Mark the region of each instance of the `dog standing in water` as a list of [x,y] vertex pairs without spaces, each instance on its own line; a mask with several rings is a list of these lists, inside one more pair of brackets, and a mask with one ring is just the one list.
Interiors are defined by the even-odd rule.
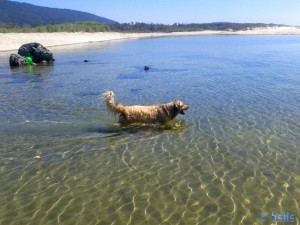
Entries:
[[190,107],[178,100],[175,100],[169,103],[149,106],[132,105],[134,106],[125,106],[119,103],[115,103],[114,92],[112,91],[108,91],[103,94],[104,100],[109,111],[116,115],[119,115],[119,122],[123,125],[127,125],[135,123],[157,124],[158,123],[163,124],[175,118],[179,114],[185,114],[184,111]]

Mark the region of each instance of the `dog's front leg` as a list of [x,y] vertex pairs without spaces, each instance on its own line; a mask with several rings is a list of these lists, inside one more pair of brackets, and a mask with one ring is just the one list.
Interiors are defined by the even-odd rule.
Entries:
[[119,121],[118,122],[122,124],[126,124],[128,120],[126,114],[122,112],[119,116]]

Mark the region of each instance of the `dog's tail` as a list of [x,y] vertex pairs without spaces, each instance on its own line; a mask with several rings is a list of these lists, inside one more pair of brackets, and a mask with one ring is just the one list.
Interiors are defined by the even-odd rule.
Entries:
[[116,103],[115,104],[114,92],[112,91],[108,91],[104,93],[102,94],[104,95],[102,95],[105,102],[108,110],[114,114],[116,115],[117,114],[121,113],[125,110],[123,105]]

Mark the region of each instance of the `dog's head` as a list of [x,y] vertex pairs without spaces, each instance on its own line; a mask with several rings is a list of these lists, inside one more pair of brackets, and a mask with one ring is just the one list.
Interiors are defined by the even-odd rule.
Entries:
[[180,114],[184,115],[185,113],[184,111],[189,109],[189,106],[184,104],[184,103],[178,100],[174,100],[176,101],[173,101],[173,109],[176,114],[180,113]]

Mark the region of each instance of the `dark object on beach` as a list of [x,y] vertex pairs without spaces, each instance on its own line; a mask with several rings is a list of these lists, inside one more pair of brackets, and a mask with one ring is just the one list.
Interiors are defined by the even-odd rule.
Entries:
[[90,62],[88,60],[84,60],[84,62]]
[[25,58],[25,57],[22,56],[18,54],[11,54],[9,60],[10,67],[11,66],[23,66],[28,64]]
[[31,57],[33,62],[36,63],[40,63],[44,61],[49,62],[54,61],[53,56],[53,54],[46,48],[42,45],[38,43],[29,43],[21,46],[18,51],[18,54],[25,57],[28,56],[30,56]]
[[149,66],[144,66],[144,70],[147,71],[150,69]]

